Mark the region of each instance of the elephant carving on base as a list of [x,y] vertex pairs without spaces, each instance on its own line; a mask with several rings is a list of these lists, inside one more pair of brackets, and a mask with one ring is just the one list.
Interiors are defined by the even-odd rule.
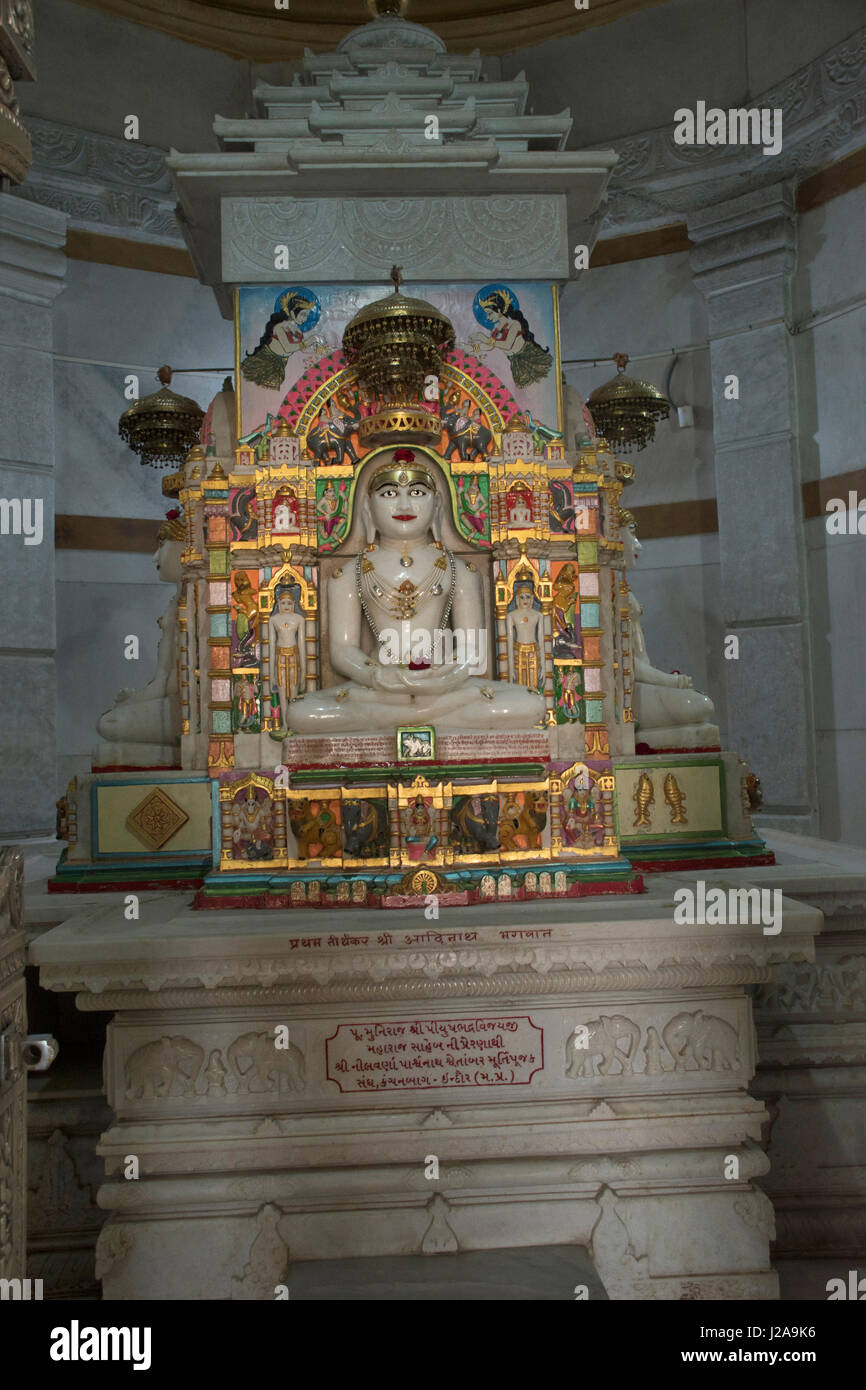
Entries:
[[127,1058],[125,1066],[126,1099],[147,1101],[170,1097],[174,1083],[179,1083],[181,1096],[194,1095],[196,1082],[204,1060],[204,1049],[190,1040],[181,1036],[163,1036],[139,1047]]
[[641,1034],[641,1028],[623,1015],[601,1016],[574,1029],[567,1043],[565,1075],[572,1079],[611,1074],[612,1063],[619,1062],[620,1071],[616,1075],[632,1074],[634,1059]]
[[269,1091],[303,1091],[305,1084],[304,1056],[291,1042],[287,1048],[277,1048],[274,1033],[253,1033],[243,1034],[230,1044],[227,1051],[228,1064],[238,1081],[238,1093],[247,1093]]
[[699,1012],[675,1015],[662,1029],[664,1043],[675,1060],[675,1071],[696,1070],[730,1071],[740,1066],[739,1039],[736,1030],[725,1020]]
[[451,813],[451,843],[462,853],[490,852],[499,849],[499,833],[500,801],[497,795],[489,793],[456,797]]

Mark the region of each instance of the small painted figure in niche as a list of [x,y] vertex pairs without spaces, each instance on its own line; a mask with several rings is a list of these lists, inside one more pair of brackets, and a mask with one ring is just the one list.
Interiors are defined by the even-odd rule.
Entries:
[[258,704],[256,682],[248,675],[243,675],[238,680],[236,686],[236,693],[238,720],[237,727],[239,731],[249,730],[256,722],[258,713]]
[[244,571],[237,571],[234,576],[232,595],[235,607],[235,629],[237,641],[237,654],[245,664],[255,664],[257,660],[256,649],[259,625],[259,616],[257,595],[248,574]]
[[604,837],[604,823],[593,790],[586,781],[578,777],[574,779],[562,824],[563,838],[569,847],[589,848],[602,845]]
[[342,507],[342,495],[345,484],[341,483],[339,495],[335,489],[333,481],[328,479],[317,504],[317,514],[322,532],[326,539],[330,539],[344,518]]
[[458,483],[458,502],[460,519],[467,532],[482,536],[486,533],[489,514],[485,497],[480,487],[477,475],[472,475],[468,483],[462,477]]
[[552,611],[554,635],[553,656],[560,659],[579,658],[582,654],[582,646],[579,633],[578,600],[578,576],[574,565],[566,563],[554,578],[552,594]]
[[298,503],[294,491],[290,488],[286,488],[275,495],[273,502],[273,511],[272,532],[280,534],[298,532]]
[[414,862],[432,851],[438,842],[438,836],[434,833],[431,812],[423,796],[419,793],[403,814],[403,839],[410,848],[410,857]]
[[283,385],[287,363],[290,357],[305,347],[305,331],[310,329],[317,323],[321,313],[321,307],[318,298],[312,290],[295,286],[281,293],[274,302],[274,308],[256,348],[246,356],[241,366],[242,376],[264,389],[275,390]]
[[507,616],[507,636],[510,679],[516,683],[534,691],[538,690],[541,668],[540,647],[543,635],[541,611],[536,606],[534,582],[525,580],[515,582],[513,599]]
[[510,527],[531,527],[533,522],[532,494],[524,484],[518,483],[506,496],[508,523]]
[[471,339],[472,345],[478,352],[486,352],[499,348],[508,357],[514,384],[519,388],[526,388],[546,378],[553,367],[553,356],[548,348],[542,348],[536,339],[513,291],[505,285],[487,285],[477,293],[473,307],[476,319],[485,327],[491,327],[489,337]]
[[567,721],[573,722],[579,720],[580,682],[580,668],[557,666],[555,669],[559,678],[558,682],[559,686],[559,706]]
[[562,479],[550,478],[549,483],[549,508],[552,530],[567,533],[573,533],[575,529],[575,513],[573,496],[570,484]]
[[234,801],[231,817],[232,823],[232,857],[236,859],[265,860],[273,858],[273,805],[271,797],[264,791],[259,792],[253,784],[247,788],[245,799]]
[[254,488],[250,487],[236,490],[231,494],[230,511],[231,540],[237,541],[257,539],[258,532],[257,513],[257,502]]
[[306,646],[304,638],[304,617],[297,611],[296,586],[277,588],[274,610],[269,620],[270,679],[274,714],[279,703],[281,732],[287,728],[287,704],[302,693],[306,682]]

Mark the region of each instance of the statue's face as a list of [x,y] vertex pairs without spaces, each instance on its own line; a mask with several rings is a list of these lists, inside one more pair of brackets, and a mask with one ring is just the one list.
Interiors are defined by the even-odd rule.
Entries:
[[278,612],[291,613],[295,611],[295,606],[293,596],[289,593],[282,592],[279,596],[277,602]]
[[627,569],[632,569],[642,548],[633,527],[628,527],[623,534],[624,546],[624,558]]
[[421,539],[430,531],[434,514],[436,493],[423,482],[413,481],[405,485],[385,483],[370,495],[371,514],[378,533],[384,538],[402,540]]
[[527,589],[518,590],[516,597],[516,606],[520,609],[527,609],[532,607],[532,595]]
[[177,583],[182,579],[182,568],[181,557],[183,546],[182,542],[169,539],[160,542],[154,558],[160,579],[166,582]]

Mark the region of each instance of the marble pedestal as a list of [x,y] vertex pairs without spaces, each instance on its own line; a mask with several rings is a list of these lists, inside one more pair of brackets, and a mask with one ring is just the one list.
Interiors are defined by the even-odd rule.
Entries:
[[820,912],[786,900],[782,933],[770,937],[759,926],[679,926],[673,921],[673,901],[566,902],[443,910],[437,922],[418,912],[340,913],[324,929],[313,915],[275,912],[252,921],[242,913],[189,911],[178,894],[142,900],[140,921],[126,922],[120,903],[92,905],[35,941],[31,954],[46,989],[77,992],[80,1009],[115,1011],[106,1050],[107,1099],[116,1116],[99,1147],[107,1169],[98,1204],[110,1213],[97,1247],[97,1269],[107,1299],[271,1299],[291,1278],[291,1261],[558,1245],[586,1247],[610,1298],[775,1298],[778,1284],[769,1262],[773,1207],[754,1183],[769,1167],[760,1145],[765,1106],[746,1092],[756,1061],[747,985],[768,980],[773,962],[811,961]]

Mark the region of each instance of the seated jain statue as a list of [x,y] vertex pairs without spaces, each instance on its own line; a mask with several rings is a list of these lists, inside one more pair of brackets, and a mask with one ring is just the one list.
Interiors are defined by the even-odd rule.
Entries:
[[[430,724],[440,732],[526,730],[544,723],[544,697],[519,685],[483,678],[485,613],[479,573],[441,544],[443,505],[428,459],[400,447],[375,469],[358,502],[368,547],[351,562],[331,574],[328,592],[329,629],[328,645],[331,664],[345,679],[342,685],[305,695],[287,706],[288,727],[295,733],[324,735],[391,730],[409,724]],[[380,648],[374,657],[362,649],[362,625],[366,622]],[[443,640],[450,623],[464,641]]]
[[101,716],[96,727],[102,741],[93,754],[93,766],[144,768],[181,766],[181,719],[177,677],[177,606],[182,576],[183,522],[170,520],[161,527],[155,560],[160,580],[177,585],[177,592],[158,621],[161,631],[157,654],[157,672],[148,685],[137,691],[122,690],[116,695],[113,707]]
[[[650,663],[640,619],[643,611],[631,590],[628,598],[634,672],[633,703],[637,744],[647,744],[652,750],[706,748],[718,748],[720,743],[719,727],[712,723],[714,705],[709,697],[694,690],[691,676],[661,671]],[[633,570],[641,547],[636,537],[634,519],[629,512],[622,511],[622,532],[625,544],[624,566],[627,571]]]

